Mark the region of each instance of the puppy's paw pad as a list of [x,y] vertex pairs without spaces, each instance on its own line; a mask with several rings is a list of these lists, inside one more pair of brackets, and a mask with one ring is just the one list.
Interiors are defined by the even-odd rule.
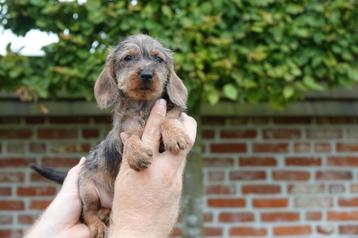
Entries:
[[100,222],[95,222],[97,223],[91,224],[90,223],[89,227],[91,238],[106,238],[107,236],[107,227],[104,223]]
[[176,154],[177,152],[178,154],[181,150],[185,150],[188,146],[189,142],[189,139],[187,135],[183,132],[181,133],[180,133],[174,137],[170,138],[167,138],[164,142],[165,151],[166,150]]
[[152,150],[151,150],[147,148],[142,145],[138,145],[138,147],[132,151],[131,150],[130,155],[127,155],[129,166],[133,169],[137,171],[140,171],[148,167],[151,163],[153,154]]

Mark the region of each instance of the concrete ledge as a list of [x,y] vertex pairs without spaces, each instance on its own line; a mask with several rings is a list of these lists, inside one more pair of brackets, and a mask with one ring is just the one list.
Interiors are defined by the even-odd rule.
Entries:
[[[285,109],[281,110],[274,109],[268,105],[264,104],[251,105],[245,104],[221,103],[213,106],[205,104],[201,107],[200,114],[202,116],[358,116],[358,101],[315,101],[311,102],[302,102],[289,104]],[[61,115],[79,116],[90,115],[106,115],[110,114],[110,110],[100,110],[94,102],[78,101],[53,101],[49,102],[40,102],[48,108],[49,112],[47,115],[52,116]],[[38,104],[15,101],[0,101],[0,116],[31,116],[46,115],[40,112],[38,108]]]

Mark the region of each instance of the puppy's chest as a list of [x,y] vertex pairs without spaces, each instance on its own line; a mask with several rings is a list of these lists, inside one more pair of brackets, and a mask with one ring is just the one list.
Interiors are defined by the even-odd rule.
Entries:
[[122,114],[121,127],[121,131],[129,132],[132,131],[144,128],[146,121],[149,115],[149,109],[147,108],[142,108],[140,109],[135,109],[124,111]]

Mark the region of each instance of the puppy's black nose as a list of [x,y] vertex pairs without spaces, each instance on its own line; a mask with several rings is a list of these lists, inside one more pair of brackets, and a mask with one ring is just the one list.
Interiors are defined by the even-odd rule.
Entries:
[[140,76],[141,79],[144,80],[148,81],[152,79],[153,75],[153,74],[152,70],[146,69],[145,69],[141,71]]

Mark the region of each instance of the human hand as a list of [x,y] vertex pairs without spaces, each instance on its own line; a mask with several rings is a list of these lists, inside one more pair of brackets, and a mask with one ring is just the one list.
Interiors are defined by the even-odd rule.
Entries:
[[[151,164],[147,169],[137,172],[129,167],[126,158],[122,158],[122,163],[120,171],[116,179],[114,197],[112,207],[112,222],[110,230],[110,237],[122,237],[129,238],[133,237],[152,238],[161,238],[168,237],[177,219],[182,188],[182,179],[187,155],[192,147],[196,136],[196,121],[184,113],[181,116],[181,120],[184,126],[186,132],[190,139],[190,144],[187,149],[176,154],[168,152],[159,153],[160,137],[160,126],[166,115],[166,104],[164,100],[160,100],[154,106],[148,119],[142,138],[143,143],[153,150],[153,159]],[[126,146],[126,135],[120,134],[124,144],[124,150],[128,149]]]
[[51,237],[58,238],[70,237],[83,238],[89,238],[90,236],[89,230],[86,225],[79,222],[81,211],[81,203],[78,190],[78,178],[80,169],[84,162],[85,158],[81,158],[80,162],[69,171],[60,191],[38,220],[25,237],[26,238],[47,238]]

